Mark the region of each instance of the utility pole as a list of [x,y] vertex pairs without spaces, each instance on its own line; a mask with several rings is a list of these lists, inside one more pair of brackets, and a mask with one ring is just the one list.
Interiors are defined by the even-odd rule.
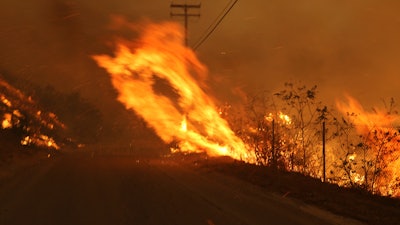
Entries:
[[198,13],[189,13],[189,10],[192,9],[199,9],[201,6],[201,4],[177,4],[171,3],[170,8],[171,6],[171,10],[174,8],[178,8],[183,9],[183,13],[175,13],[171,12],[170,16],[180,16],[184,17],[184,21],[185,37],[185,45],[188,46],[188,21],[189,17],[200,17],[200,14]]
[[325,184],[326,180],[326,154],[325,149],[326,151],[325,147],[326,143],[326,134],[325,121],[323,121],[322,126],[322,150],[323,166],[323,181]]
[[272,122],[272,138],[271,142],[272,154],[272,165],[273,169],[277,169],[277,162],[275,150],[275,120],[273,117]]

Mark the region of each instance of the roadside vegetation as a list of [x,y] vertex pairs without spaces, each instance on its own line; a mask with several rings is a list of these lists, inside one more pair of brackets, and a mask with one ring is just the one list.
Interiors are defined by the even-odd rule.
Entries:
[[283,90],[273,93],[263,92],[248,97],[247,102],[244,107],[234,107],[227,105],[221,107],[221,114],[227,119],[234,130],[257,156],[257,164],[270,167],[276,170],[294,172],[313,177],[325,182],[363,190],[373,194],[395,197],[400,197],[400,181],[398,169],[400,165],[400,141],[399,128],[396,124],[399,118],[394,99],[385,102],[383,109],[375,108],[369,111],[364,110],[358,102],[349,96],[346,101],[337,102],[336,106],[327,106],[319,99],[317,86],[308,87],[300,83],[285,83]]
[[26,148],[41,148],[55,151],[63,147],[69,146],[74,147],[98,141],[101,135],[102,119],[100,111],[81,97],[78,93],[62,93],[49,86],[42,87],[19,79],[2,75],[0,78],[0,131],[4,140],[6,136],[8,141],[16,146],[22,145]]

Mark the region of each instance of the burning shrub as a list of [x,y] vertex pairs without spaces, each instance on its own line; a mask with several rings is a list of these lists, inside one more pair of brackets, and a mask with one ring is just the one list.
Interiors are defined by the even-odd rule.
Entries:
[[2,129],[10,130],[19,138],[22,145],[34,145],[48,148],[59,149],[59,146],[51,136],[55,137],[60,131],[64,129],[64,124],[60,122],[55,114],[50,112],[43,112],[35,101],[30,97],[28,97],[18,89],[14,87],[0,77],[0,97],[1,101],[0,106],[0,113],[3,117],[2,124]]
[[[0,86],[1,90],[0,95],[0,108],[2,116],[2,127],[10,129],[18,130],[22,145],[32,145],[58,149],[61,144],[73,144],[94,142],[98,138],[101,125],[101,114],[96,108],[81,98],[79,94],[75,93],[71,94],[65,94],[58,92],[53,88],[49,86],[45,87],[36,86],[31,83],[8,76],[6,77],[12,82],[7,82],[4,78],[0,78]],[[16,88],[19,85],[20,89]],[[21,90],[24,90],[24,94]]]
[[374,110],[371,112],[366,112],[360,104],[349,96],[347,103],[338,103],[338,108],[344,112],[351,116],[353,127],[359,135],[358,143],[353,146],[354,152],[359,156],[358,159],[359,164],[357,173],[360,174],[360,185],[373,193],[377,193],[387,195],[399,195],[398,184],[398,174],[397,169],[400,162],[399,158],[400,138],[399,131],[395,124],[398,120],[397,112],[395,109],[395,103],[392,98],[389,105],[385,110]]

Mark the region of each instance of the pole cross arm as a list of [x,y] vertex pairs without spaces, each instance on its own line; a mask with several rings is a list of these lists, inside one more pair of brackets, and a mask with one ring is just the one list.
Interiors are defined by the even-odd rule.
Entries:
[[201,4],[194,5],[182,4],[176,4],[172,3],[170,6],[174,8],[200,8],[201,6]]
[[196,17],[200,17],[200,14],[190,14],[176,13],[170,13],[171,16],[189,16]]

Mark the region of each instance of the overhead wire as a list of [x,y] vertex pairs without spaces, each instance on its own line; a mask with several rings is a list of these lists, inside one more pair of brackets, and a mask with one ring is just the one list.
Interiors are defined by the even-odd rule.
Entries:
[[207,29],[203,36],[196,42],[197,43],[193,46],[193,50],[195,50],[205,42],[215,30],[221,23],[226,16],[232,9],[236,4],[239,1],[237,0],[231,0],[226,6],[223,10],[214,21]]

